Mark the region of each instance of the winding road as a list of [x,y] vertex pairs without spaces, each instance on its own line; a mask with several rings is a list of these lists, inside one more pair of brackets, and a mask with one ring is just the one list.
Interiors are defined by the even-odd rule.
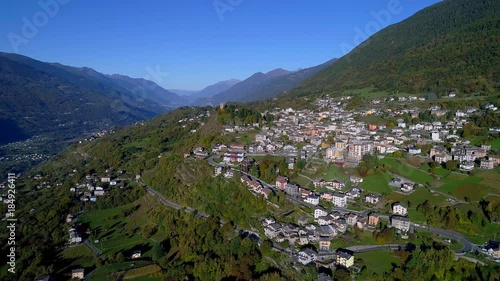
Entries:
[[[462,256],[466,253],[474,250],[477,247],[469,241],[462,235],[456,232],[439,228],[426,226],[420,226],[419,224],[411,223],[414,228],[423,230],[440,235],[446,238],[453,239],[463,244],[465,248],[455,251],[456,256]],[[167,199],[157,191],[148,186],[142,182],[138,182],[148,193],[157,199],[162,203],[167,206],[178,210],[183,209],[187,212],[196,212],[196,217],[203,219],[207,219],[209,215],[201,213],[190,207],[180,205]],[[389,249],[394,250],[405,248],[406,246],[394,244],[389,244],[385,245],[359,245],[346,248],[356,253]],[[260,244],[264,241],[258,234],[252,231],[235,227],[235,231],[241,231],[243,235],[247,236],[255,240]],[[273,249],[294,258],[297,257],[293,250],[283,248],[273,241]],[[329,251],[320,251],[318,254],[318,260],[329,260],[335,258],[335,252]],[[347,212],[366,215],[365,213],[360,211],[336,207],[332,210],[342,212]],[[293,202],[309,207],[316,207],[306,203],[292,196],[287,195],[286,197]],[[251,176],[262,184],[276,192],[278,191],[276,187],[265,182],[258,178]],[[219,164],[213,161],[214,155],[206,159],[208,163],[213,166],[218,166]],[[389,221],[389,216],[380,215],[380,220]],[[235,168],[231,167],[231,169],[241,172]],[[225,224],[221,220],[220,225]],[[246,173],[242,172],[244,174],[250,175]]]
[[[476,249],[476,245],[467,240],[464,235],[454,231],[448,230],[443,229],[435,227],[421,225],[416,223],[410,222],[410,224],[414,229],[418,229],[430,232],[441,236],[445,238],[456,240],[464,246],[463,248],[455,251],[456,254],[461,255],[465,254],[465,253],[474,251]],[[355,213],[359,215],[365,215],[365,213],[360,211],[343,208],[334,207],[333,210],[335,211],[342,212],[347,213],[345,212]],[[390,221],[390,217],[386,215],[379,215],[379,218],[384,221],[388,222]]]
[[[434,234],[436,234],[449,239],[455,240],[465,246],[461,249],[454,251],[458,255],[464,255],[465,253],[474,251],[478,247],[471,242],[463,235],[457,232],[436,227],[426,226],[411,222],[411,226],[415,229],[418,229],[428,231]],[[255,179],[259,181],[260,183],[276,192],[278,191],[274,185],[271,185],[258,178],[255,177],[247,173],[242,172],[234,168],[230,168],[237,171],[250,176]],[[334,207],[332,210],[346,213],[347,212],[351,213],[355,213],[359,215],[366,215],[366,213],[361,211],[343,208]],[[292,196],[286,195],[287,198],[294,203],[309,207],[316,207],[312,205],[307,203]],[[208,163],[213,166],[219,165],[212,160],[219,155],[211,155],[207,160]],[[389,216],[385,215],[379,215],[380,219],[384,221],[390,221]],[[374,250],[377,248],[373,248]]]
[[[143,186],[148,193],[157,199],[166,206],[173,208],[178,210],[183,209],[187,212],[192,212],[196,211],[192,208],[180,205],[167,199],[162,195],[142,182],[137,182]],[[258,241],[259,245],[264,241],[258,234],[250,230],[242,229],[236,226],[235,227],[235,231],[241,231],[243,235],[255,240]],[[273,241],[273,249],[286,254],[292,256],[292,251],[288,250],[281,247]],[[203,213],[197,212],[195,216],[202,219],[206,219],[210,216]],[[222,225],[226,222],[220,220],[220,225]]]
[[183,209],[187,212],[196,212],[195,216],[199,218],[208,219],[209,215],[199,212],[190,207],[184,206],[182,206],[164,198],[160,193],[154,190],[143,183],[141,182],[137,182],[142,185],[146,191],[154,197],[161,201],[163,204],[167,206],[178,210]]

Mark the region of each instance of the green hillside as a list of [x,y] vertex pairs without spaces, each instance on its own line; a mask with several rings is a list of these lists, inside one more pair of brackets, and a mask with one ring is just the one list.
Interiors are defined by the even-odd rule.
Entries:
[[500,81],[500,2],[496,0],[446,0],[423,10],[402,22],[388,27],[374,35],[351,52],[317,75],[307,80],[292,92],[295,96],[332,91],[373,87],[379,90],[415,93],[428,92],[443,93],[454,89],[461,93],[492,92],[499,89]]
[[[32,280],[37,276],[50,273],[56,275],[58,280],[68,280],[68,273],[78,265],[85,265],[88,273],[96,268],[118,266],[123,265],[123,253],[129,253],[138,247],[148,252],[147,256],[165,269],[164,277],[170,280],[180,280],[187,276],[192,276],[189,280],[220,280],[224,277],[234,276],[235,280],[249,280],[278,274],[279,270],[263,257],[256,242],[248,238],[241,237],[235,230],[235,226],[252,228],[260,226],[259,218],[267,216],[274,208],[266,207],[266,201],[253,195],[239,182],[239,178],[228,180],[212,177],[213,169],[206,161],[183,157],[183,153],[197,146],[210,147],[214,143],[231,141],[220,134],[222,127],[215,112],[210,116],[204,113],[211,108],[183,107],[141,123],[121,129],[96,141],[71,146],[61,154],[32,170],[17,181],[18,207],[16,216],[21,226],[16,243],[18,275],[6,274],[6,266],[0,266],[0,280]],[[67,214],[75,214],[84,211],[80,234],[90,228],[96,232],[90,237],[104,240],[100,246],[104,254],[102,262],[93,254],[68,253],[64,250],[69,225],[64,223]],[[108,186],[106,196],[94,204],[81,202],[70,189],[78,183],[87,182],[86,175],[94,173],[105,175],[108,169],[117,176],[119,170],[124,172],[120,176],[125,182],[123,188]],[[212,217],[208,220],[197,219],[182,211],[175,211],[161,205],[133,180],[136,174],[143,174],[142,180],[171,200],[183,205],[190,206]],[[219,229],[220,218],[228,222],[220,235],[208,228]],[[34,188],[43,182],[51,182],[55,188]],[[257,114],[240,108],[240,114],[242,118]],[[110,274],[101,268],[92,280],[102,280],[99,274]],[[1,233],[0,238],[5,252],[7,233]],[[162,248],[160,256],[167,256],[162,259],[155,257],[158,247]],[[44,178],[37,180],[32,177],[37,174]],[[6,212],[7,204],[2,204],[2,212]],[[115,252],[121,252],[122,258],[115,257]],[[0,224],[5,228],[5,221]],[[6,264],[5,256],[2,261]]]

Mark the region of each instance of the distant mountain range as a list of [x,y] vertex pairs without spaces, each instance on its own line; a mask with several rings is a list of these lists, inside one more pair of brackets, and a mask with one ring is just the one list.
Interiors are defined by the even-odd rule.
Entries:
[[266,73],[258,72],[246,79],[219,93],[210,97],[202,97],[195,101],[195,105],[215,105],[226,101],[241,102],[263,100],[269,98],[271,98],[281,93],[292,89],[301,83],[301,82],[317,73],[333,63],[336,60],[334,59],[317,66],[296,71],[290,71],[279,68]]
[[416,93],[429,92],[445,92],[453,90],[463,93],[487,92],[492,93],[500,89],[500,0],[446,0],[426,8],[400,23],[390,26],[377,33],[330,66],[304,82],[293,91],[292,95],[302,95],[354,89],[374,88],[380,90]]
[[327,66],[332,62],[311,68],[295,71],[289,71],[279,68],[266,73],[259,72],[242,81],[235,79],[218,82],[199,91],[188,91],[176,90],[182,96],[165,89],[151,81],[117,74],[107,75],[86,67],[73,67],[60,64],[43,62],[21,55],[0,52],[0,124],[2,128],[9,128],[9,134],[0,134],[0,145],[25,139],[37,135],[49,136],[50,140],[66,140],[113,126],[120,126],[147,119],[182,105],[197,105],[216,104],[227,101],[254,101],[272,97],[290,89]]
[[191,97],[197,99],[203,98],[206,98],[214,96],[231,88],[235,85],[241,82],[241,80],[235,79],[229,79],[231,80],[222,81],[206,87],[196,94]]
[[87,132],[91,132],[117,125],[119,126],[150,118],[185,103],[182,98],[162,88],[153,82],[142,79],[136,79],[120,75],[105,75],[89,68],[79,68],[67,66],[56,63],[47,63],[16,54],[0,53],[0,124],[2,128],[8,127],[10,131],[0,134],[0,144],[24,139],[39,134],[55,136],[59,139],[69,139]]
[[222,92],[232,87],[242,81],[237,79],[229,79],[231,80],[221,81],[216,83],[212,85],[210,85],[199,91],[172,90],[169,90],[177,94],[182,96],[191,103],[194,103],[196,100],[204,98],[209,98]]

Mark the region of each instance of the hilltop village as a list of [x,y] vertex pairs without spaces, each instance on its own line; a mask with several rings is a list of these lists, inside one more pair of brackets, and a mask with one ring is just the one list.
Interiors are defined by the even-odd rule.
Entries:
[[[454,111],[446,110],[435,104],[427,108],[410,108],[411,102],[427,100],[415,96],[375,99],[362,111],[347,109],[353,97],[345,96],[341,98],[319,98],[314,103],[316,110],[277,109],[262,113],[263,117],[273,115],[272,125],[249,124],[245,125],[229,125],[224,128],[226,134],[253,132],[251,141],[246,143],[218,144],[209,150],[199,147],[184,155],[207,159],[214,167],[214,175],[232,178],[238,174],[242,182],[253,193],[266,199],[282,191],[291,202],[311,208],[310,216],[304,216],[292,223],[279,222],[279,218],[265,218],[262,222],[265,236],[278,244],[290,246],[296,253],[296,260],[304,264],[333,259],[337,265],[349,268],[354,265],[354,252],[357,248],[335,250],[335,240],[348,231],[393,232],[402,240],[410,239],[416,230],[432,231],[415,211],[419,206],[412,206],[412,194],[421,197],[420,204],[427,204],[438,195],[446,207],[468,202],[471,198],[455,196],[452,192],[445,193],[433,182],[452,174],[461,175],[463,179],[480,172],[487,173],[500,165],[500,155],[488,142],[472,143],[467,137],[470,119],[485,112],[494,112],[498,109],[489,103],[482,108],[472,107]],[[281,157],[283,162],[276,166],[275,179],[271,182],[262,181],[255,166],[265,157]],[[471,244],[463,236],[443,233],[447,243]],[[388,165],[389,170],[377,176],[376,167],[369,162]],[[379,107],[385,103],[403,104],[405,108],[394,110]],[[329,178],[315,177],[319,169],[326,166],[333,172],[325,174]],[[492,259],[500,258],[498,247],[494,247],[488,252]],[[363,120],[377,120],[383,118],[392,121],[375,124]],[[402,159],[410,159],[416,167],[402,163]],[[295,179],[301,179],[299,184],[283,174],[293,174]],[[499,128],[487,128],[489,133],[498,133]],[[452,92],[445,98],[450,99],[456,98],[456,93]],[[303,246],[315,245],[314,249]]]

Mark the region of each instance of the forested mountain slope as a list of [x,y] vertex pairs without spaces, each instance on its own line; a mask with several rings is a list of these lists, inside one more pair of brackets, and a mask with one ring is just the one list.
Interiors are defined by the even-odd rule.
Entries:
[[483,92],[492,92],[499,89],[500,77],[500,0],[446,0],[421,11],[401,22],[388,27],[377,33],[332,65],[303,83],[293,91],[294,95],[373,87],[380,90],[416,93],[423,92],[443,92],[454,90],[464,93]]

